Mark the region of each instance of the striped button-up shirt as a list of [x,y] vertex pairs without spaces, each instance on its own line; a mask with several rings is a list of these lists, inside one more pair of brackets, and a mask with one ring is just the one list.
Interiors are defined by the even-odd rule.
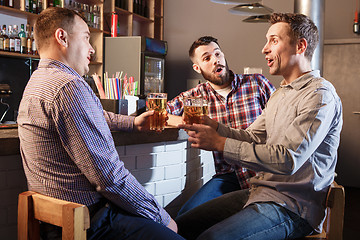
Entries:
[[[225,98],[215,91],[208,82],[202,83],[191,89],[185,92],[183,92],[172,100],[167,103],[167,111],[174,115],[182,115],[184,107],[183,98],[191,96],[203,96],[208,102],[208,116],[213,119],[230,127],[244,129],[248,127],[261,113],[271,95],[275,90],[274,86],[261,74],[251,74],[241,75],[230,73],[230,75],[233,79],[231,85],[231,91]],[[235,167],[227,163],[224,159],[223,153],[219,152],[213,152],[215,164],[216,175],[234,172],[235,170],[241,188],[249,188],[248,179],[255,175],[255,173],[239,166]]]
[[20,147],[24,168],[28,183],[29,189],[49,196],[90,206],[104,197],[121,208],[133,214],[151,219],[164,225],[168,225],[170,216],[133,176],[124,166],[123,162],[119,159],[110,130],[132,130],[134,118],[110,113],[103,111],[100,101],[82,77],[71,68],[58,61],[46,59],[41,59],[38,68],[32,75],[26,87],[20,104],[18,116]]

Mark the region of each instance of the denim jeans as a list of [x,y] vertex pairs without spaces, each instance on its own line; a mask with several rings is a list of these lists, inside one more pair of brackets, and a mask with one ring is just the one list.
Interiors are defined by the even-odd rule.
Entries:
[[[110,203],[96,210],[93,215],[90,210],[91,219],[90,224],[90,229],[87,230],[87,240],[137,240],[186,240],[168,228],[149,219],[131,214],[121,209]],[[61,240],[61,228],[47,224],[42,224],[41,234],[43,240]]]
[[191,210],[180,216],[177,220],[179,230],[179,234],[189,240],[193,239],[202,240],[224,240],[229,239],[233,240],[238,239],[254,240],[293,239],[309,235],[313,230],[306,220],[296,214],[277,204],[272,202],[264,202],[252,204],[244,208],[244,206],[248,199],[249,190],[241,190],[229,193],[208,202]]
[[224,194],[241,189],[235,172],[231,173],[216,176],[211,179],[196,192],[182,207],[178,213],[178,217],[191,209],[192,209],[208,201],[218,197]]

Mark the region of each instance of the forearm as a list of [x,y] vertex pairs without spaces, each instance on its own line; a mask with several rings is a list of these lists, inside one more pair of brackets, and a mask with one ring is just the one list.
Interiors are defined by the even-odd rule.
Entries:
[[105,119],[111,131],[133,131],[134,125],[134,121],[135,117],[133,116],[129,116],[117,114],[110,112],[105,111],[103,111]]

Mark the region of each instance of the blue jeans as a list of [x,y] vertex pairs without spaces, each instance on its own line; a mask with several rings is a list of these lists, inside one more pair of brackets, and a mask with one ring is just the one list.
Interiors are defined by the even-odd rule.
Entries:
[[244,208],[244,206],[248,199],[249,190],[241,190],[229,193],[208,202],[189,211],[177,218],[179,234],[189,240],[193,239],[202,240],[224,240],[229,239],[234,240],[242,239],[251,240],[259,240],[292,239],[309,235],[313,230],[305,219],[281,206],[272,202],[264,202],[252,204]]
[[182,207],[178,213],[178,217],[191,209],[192,209],[208,201],[218,197],[226,193],[239,190],[241,189],[235,172],[231,173],[215,176],[199,189]]
[[[168,228],[149,219],[131,214],[121,209],[110,203],[102,205],[94,211],[90,211],[91,218],[90,227],[87,231],[87,240],[138,240],[185,240],[185,239]],[[61,228],[47,224],[41,224],[41,237],[45,240],[61,240]]]

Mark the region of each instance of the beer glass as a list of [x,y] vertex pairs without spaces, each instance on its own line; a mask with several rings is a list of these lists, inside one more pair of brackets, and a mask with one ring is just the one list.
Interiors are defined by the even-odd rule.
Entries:
[[207,115],[207,101],[203,101],[205,100],[200,96],[196,97],[185,97],[184,100],[184,121],[188,124],[198,123],[197,124],[201,123],[201,116],[206,115]]
[[167,93],[149,93],[148,96],[148,109],[151,110],[155,110],[154,115],[150,116],[150,130],[160,131],[164,130],[166,119],[167,114],[166,113]]

